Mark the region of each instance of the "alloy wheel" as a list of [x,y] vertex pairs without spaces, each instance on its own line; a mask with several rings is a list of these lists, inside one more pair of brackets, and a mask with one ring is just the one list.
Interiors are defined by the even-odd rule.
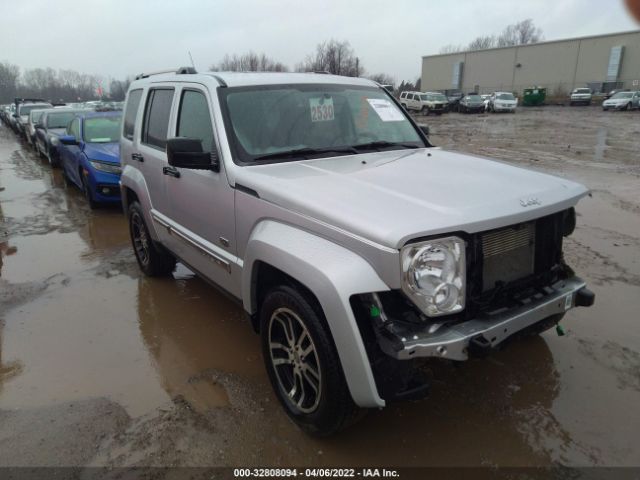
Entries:
[[268,334],[270,358],[280,388],[292,407],[302,413],[308,414],[314,412],[320,403],[323,379],[318,356],[315,345],[308,330],[299,316],[289,308],[283,307],[275,310],[270,317]]
[[131,217],[131,229],[133,242],[136,255],[141,263],[146,266],[149,262],[149,239],[142,219],[138,213],[134,212]]

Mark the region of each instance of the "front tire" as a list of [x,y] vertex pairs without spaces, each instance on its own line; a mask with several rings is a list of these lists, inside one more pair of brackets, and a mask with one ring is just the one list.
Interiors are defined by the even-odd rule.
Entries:
[[86,177],[81,170],[80,172],[80,176],[82,183],[83,189],[83,193],[88,204],[91,209],[94,210],[98,208],[98,203],[94,200],[89,183]]
[[423,108],[422,106],[421,112],[423,116],[429,116],[430,112],[429,108],[425,106]]
[[351,397],[344,376],[339,358],[321,308],[312,296],[292,286],[277,286],[267,294],[260,308],[260,327],[263,356],[271,384],[287,415],[304,431],[315,436],[329,436],[347,427],[357,419],[358,410]]
[[165,249],[160,245],[155,243],[151,237],[145,222],[143,212],[139,202],[135,201],[129,205],[128,212],[129,227],[132,244],[136,258],[141,270],[148,276],[152,277],[168,275],[175,269],[176,259]]

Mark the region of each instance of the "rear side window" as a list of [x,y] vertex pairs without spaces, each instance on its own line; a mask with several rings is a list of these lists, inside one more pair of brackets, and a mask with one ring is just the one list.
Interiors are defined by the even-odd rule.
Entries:
[[141,98],[142,94],[142,89],[137,89],[130,92],[125,110],[123,136],[129,140],[133,140],[135,122]]
[[148,99],[147,100],[143,125],[142,142],[148,145],[164,150],[166,143],[170,112],[174,93],[174,89],[154,89],[149,91]]
[[176,136],[200,139],[203,153],[213,151],[213,130],[207,98],[202,92],[191,90],[185,90],[182,95],[179,112]]

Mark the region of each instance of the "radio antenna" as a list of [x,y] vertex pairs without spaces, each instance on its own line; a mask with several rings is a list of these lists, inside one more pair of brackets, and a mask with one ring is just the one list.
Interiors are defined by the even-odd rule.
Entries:
[[190,51],[188,51],[189,56],[191,61],[192,66],[194,69],[195,71],[195,65],[192,55]]

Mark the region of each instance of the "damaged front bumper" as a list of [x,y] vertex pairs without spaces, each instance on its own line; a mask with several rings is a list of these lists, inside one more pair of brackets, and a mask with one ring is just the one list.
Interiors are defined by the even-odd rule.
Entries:
[[378,329],[378,341],[381,348],[387,355],[399,360],[407,360],[420,357],[437,357],[455,360],[467,360],[471,353],[476,353],[480,350],[488,351],[496,347],[510,337],[535,324],[551,317],[561,314],[576,306],[592,306],[595,295],[587,289],[584,281],[576,276],[557,282],[532,296],[521,300],[519,305],[515,307],[484,313],[476,318],[458,323],[432,323],[418,330],[414,324],[410,326],[389,321],[381,324]]

